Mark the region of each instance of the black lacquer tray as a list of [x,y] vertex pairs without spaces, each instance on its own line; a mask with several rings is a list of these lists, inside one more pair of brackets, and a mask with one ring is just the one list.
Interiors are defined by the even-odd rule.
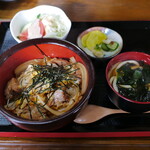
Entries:
[[[107,116],[100,120],[90,124],[80,125],[81,124],[72,123],[61,129],[51,132],[42,132],[42,134],[37,132],[31,132],[23,130],[13,125],[0,115],[0,137],[30,137],[125,137],[150,136],[150,113],[145,114],[114,114]],[[97,26],[101,26],[110,28],[117,31],[122,36],[123,40],[123,48],[121,52],[132,51],[144,52],[150,54],[150,39],[149,41],[150,33],[150,21],[124,21],[120,22],[116,21],[112,22],[106,21],[108,22],[72,22],[72,27],[70,32],[66,40],[67,40],[75,44],[78,36],[81,32],[90,27]],[[110,101],[107,96],[106,82],[105,75],[105,69],[107,64],[109,60],[105,61],[100,61],[92,59],[93,64],[95,69],[96,80],[94,88],[89,103],[92,104],[103,106],[108,108],[112,108],[117,109]],[[17,43],[12,37],[9,28],[9,22],[1,22],[0,27],[0,53],[2,53],[9,48]]]

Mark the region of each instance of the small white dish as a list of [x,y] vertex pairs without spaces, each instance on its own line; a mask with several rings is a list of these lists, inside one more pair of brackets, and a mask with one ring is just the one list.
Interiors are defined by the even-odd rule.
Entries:
[[[67,16],[63,10],[57,7],[48,5],[41,5],[36,7],[35,7],[31,9],[19,11],[19,12],[15,14],[15,15],[12,19],[10,23],[10,30],[13,37],[18,43],[22,42],[18,37],[21,31],[25,25],[35,20],[39,14],[43,14],[52,15],[58,16],[63,22],[65,26],[65,33],[60,37],[49,37],[52,38],[65,39],[67,36],[71,28],[71,21]],[[44,36],[43,37],[44,39]]]
[[[120,34],[113,30],[109,28],[97,26],[98,27],[92,27],[84,31],[78,36],[77,41],[77,45],[91,57],[93,58],[100,59],[106,59],[111,58],[118,54],[122,49],[123,45],[123,40]],[[119,44],[117,49],[113,51],[103,51],[103,55],[102,57],[98,57],[93,54],[93,52],[86,47],[83,46],[81,41],[82,37],[92,31],[96,31],[95,30],[97,31],[101,31],[103,33],[107,36],[107,41],[114,41],[118,43]]]

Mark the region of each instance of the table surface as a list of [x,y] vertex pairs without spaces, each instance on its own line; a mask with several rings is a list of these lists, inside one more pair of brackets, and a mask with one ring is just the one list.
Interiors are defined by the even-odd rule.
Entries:
[[[31,0],[16,0],[13,2],[1,2],[2,1],[9,1],[7,0],[0,0],[0,14],[0,19],[11,19],[14,15],[17,12],[24,9],[28,9],[36,6],[45,4],[52,5],[59,7],[65,11],[69,18],[73,21],[105,21],[110,20],[108,21],[121,20],[150,20],[150,1],[146,0]],[[8,0],[11,1],[13,0]]]
[[[64,10],[68,17],[73,21],[119,21],[135,21],[150,20],[150,1],[146,0],[88,0],[17,0],[13,2],[0,2],[0,21],[9,21],[14,15],[17,12],[24,9],[28,9],[40,5],[44,4],[53,5],[59,7]],[[132,138],[134,137],[122,138],[62,138],[8,138],[0,137],[0,149],[19,149],[17,150],[26,149],[33,149],[40,150],[45,149],[43,150],[50,149],[75,149],[82,150],[90,148],[93,150],[98,149],[106,150],[113,149],[125,150],[126,149],[133,150],[137,150],[141,149],[148,150],[150,146],[150,137],[140,137]]]

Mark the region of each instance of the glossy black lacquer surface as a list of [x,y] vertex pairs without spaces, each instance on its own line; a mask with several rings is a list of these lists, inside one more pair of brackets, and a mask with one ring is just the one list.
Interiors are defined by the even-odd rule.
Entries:
[[[76,40],[78,35],[84,30],[90,27],[97,26],[102,26],[110,28],[117,31],[122,36],[123,40],[123,47],[122,52],[130,51],[134,51],[143,52],[150,54],[150,44],[149,40],[150,32],[150,23],[149,21],[145,21],[137,22],[133,22],[79,22],[74,22],[73,21],[71,30],[67,38],[67,40],[75,44],[76,44]],[[102,132],[107,132],[114,131],[112,132],[127,131],[150,131],[150,114],[114,114],[116,115],[111,115],[104,118],[94,123],[84,125],[80,125],[75,123],[72,123],[61,129],[54,132],[99,132],[104,131]],[[93,92],[91,96],[90,101],[89,103],[111,108],[117,109],[108,98],[107,95],[106,83],[107,84],[105,77],[105,69],[107,64],[109,60],[105,61],[100,61],[92,59],[93,64],[95,69],[95,72],[96,80]],[[2,23],[0,27],[0,32],[4,34],[0,34],[0,47],[6,47],[2,44],[6,42],[2,40],[7,37],[5,37],[5,33],[9,30],[9,23]],[[8,132],[12,131],[21,132],[26,132],[23,130],[18,128],[13,125],[9,125],[11,126],[1,126],[0,131],[4,131]],[[11,44],[16,44],[16,43],[12,38]],[[5,49],[1,49],[2,52]]]

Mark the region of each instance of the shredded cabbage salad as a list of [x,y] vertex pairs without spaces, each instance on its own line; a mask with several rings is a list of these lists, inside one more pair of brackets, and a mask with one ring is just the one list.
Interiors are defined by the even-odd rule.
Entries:
[[22,28],[20,33],[18,37],[21,41],[23,41],[34,38],[47,37],[56,38],[60,38],[64,36],[67,30],[67,28],[61,16],[54,14],[48,15],[50,14],[38,14],[35,20],[32,21],[28,23]]

